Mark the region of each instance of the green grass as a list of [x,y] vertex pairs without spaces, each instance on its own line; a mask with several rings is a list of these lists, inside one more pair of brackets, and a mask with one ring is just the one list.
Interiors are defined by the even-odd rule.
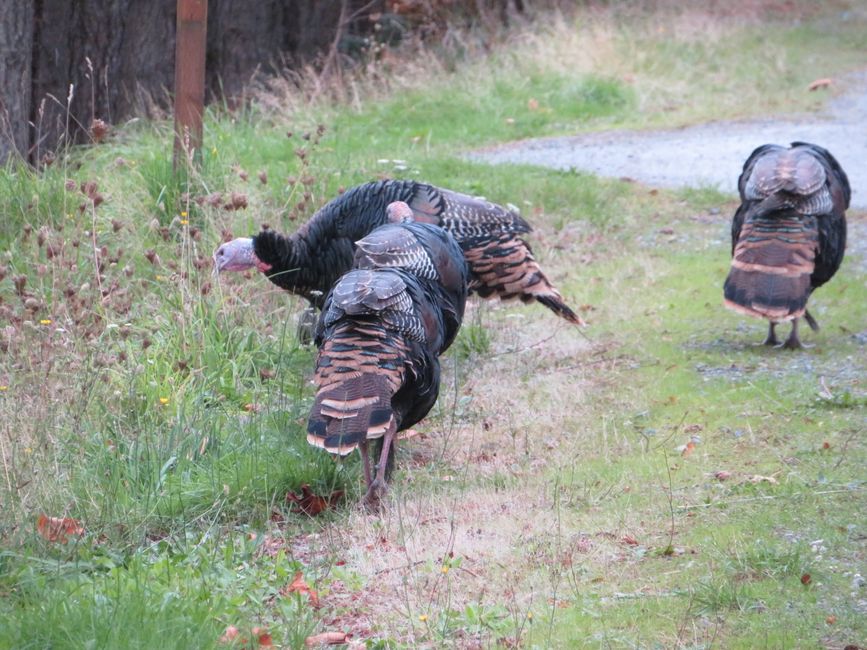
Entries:
[[[524,647],[841,647],[867,639],[862,593],[852,586],[854,572],[863,571],[865,486],[863,347],[853,337],[867,321],[867,305],[851,297],[865,278],[852,264],[810,300],[823,331],[804,335],[815,348],[795,354],[760,347],[765,325],[723,311],[720,294],[728,263],[731,198],[707,187],[665,192],[579,173],[471,163],[457,156],[468,148],[524,137],[614,128],[643,128],[817,107],[822,99],[803,90],[816,76],[840,77],[864,61],[864,16],[856,6],[845,20],[835,8],[795,20],[775,14],[765,23],[716,16],[702,41],[689,36],[701,15],[672,16],[670,10],[582,13],[513,33],[486,58],[469,58],[450,69],[416,60],[383,85],[358,81],[359,100],[343,105],[289,103],[278,113],[279,95],[239,113],[209,109],[201,168],[185,176],[170,170],[171,126],[140,122],[117,128],[107,143],[75,149],[40,173],[12,163],[0,172],[0,387],[0,648],[218,647],[226,626],[267,628],[278,645],[297,648],[311,632],[345,630],[379,648],[498,646],[520,641]],[[338,190],[383,175],[416,177],[518,207],[534,225],[533,251],[564,294],[590,323],[585,339],[536,306],[473,305],[445,366],[441,398],[417,438],[401,444],[390,510],[376,519],[354,509],[361,488],[358,459],[336,461],[307,446],[303,433],[312,394],[313,351],[295,342],[298,303],[259,277],[212,278],[208,257],[223,236],[253,233],[264,223],[289,231]],[[284,498],[306,483],[318,494],[347,493],[335,510],[311,520]],[[40,514],[77,519],[86,531],[64,543],[43,539],[35,527]],[[298,570],[321,595],[323,607],[315,611],[304,597],[279,593]],[[82,188],[90,180],[104,200],[97,206]],[[225,209],[243,194],[247,208]]]

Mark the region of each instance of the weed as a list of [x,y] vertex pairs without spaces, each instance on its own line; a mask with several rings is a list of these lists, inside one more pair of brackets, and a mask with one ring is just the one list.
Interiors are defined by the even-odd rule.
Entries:
[[[227,627],[267,627],[278,645],[300,648],[309,633],[333,626],[352,630],[371,647],[490,645],[498,642],[555,647],[735,647],[819,645],[828,637],[827,611],[834,611],[838,638],[865,638],[859,597],[851,597],[864,504],[863,355],[856,338],[867,306],[850,298],[864,271],[854,264],[813,298],[827,323],[809,353],[785,354],[751,345],[762,327],[720,309],[720,288],[728,263],[727,224],[689,218],[734,203],[711,188],[652,192],[633,183],[521,166],[490,167],[458,158],[469,146],[528,136],[625,127],[676,126],[706,119],[751,115],[770,106],[809,110],[819,100],[802,90],[815,76],[840,76],[862,63],[863,11],[844,21],[833,11],[792,21],[643,7],[588,9],[577,22],[560,18],[511,34],[487,61],[468,56],[450,72],[429,59],[413,61],[386,81],[347,82],[348,105],[303,104],[304,93],[260,95],[261,104],[246,112],[208,111],[202,169],[185,176],[170,172],[170,125],[120,125],[109,142],[75,150],[38,172],[11,162],[0,174],[0,404],[0,647],[217,647]],[[360,481],[357,458],[338,461],[307,446],[303,427],[310,404],[313,351],[297,344],[291,334],[298,304],[259,276],[212,279],[209,254],[222,237],[256,232],[263,222],[289,231],[343,187],[397,173],[517,206],[536,229],[526,237],[569,301],[588,307],[591,341],[555,325],[542,307],[476,303],[444,367],[443,396],[418,437],[403,443],[390,509],[374,521],[352,507]],[[346,490],[345,503],[313,522],[284,500],[305,483],[318,495]],[[75,518],[86,532],[64,544],[41,538],[35,524],[40,514]],[[321,592],[322,610],[280,592],[298,570]],[[835,399],[815,398],[826,377]],[[660,234],[661,222],[676,228],[676,238]]]

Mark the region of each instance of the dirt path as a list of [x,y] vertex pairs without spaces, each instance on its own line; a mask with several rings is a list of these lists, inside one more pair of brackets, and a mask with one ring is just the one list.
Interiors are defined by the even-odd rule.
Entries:
[[716,122],[674,130],[656,131],[611,131],[578,136],[531,139],[471,153],[472,159],[493,163],[531,164],[559,169],[577,169],[609,177],[628,177],[651,185],[674,188],[688,186],[713,186],[724,192],[736,193],[736,183],[744,161],[754,148],[764,143],[784,144],[798,140],[812,142],[828,148],[837,158],[849,176],[853,191],[852,207],[867,209],[867,71],[839,81],[848,91],[830,103],[822,114],[784,116],[752,121]]

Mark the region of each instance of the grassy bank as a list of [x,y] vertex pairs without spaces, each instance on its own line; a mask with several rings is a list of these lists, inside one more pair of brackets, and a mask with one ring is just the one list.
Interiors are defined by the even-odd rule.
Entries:
[[[866,642],[865,539],[865,261],[852,253],[835,279],[810,303],[824,330],[804,337],[816,347],[795,354],[759,347],[765,325],[726,313],[720,305],[734,199],[708,190],[665,192],[577,173],[471,164],[456,156],[468,147],[530,136],[612,128],[644,128],[818,107],[827,97],[805,90],[815,77],[841,77],[861,64],[867,44],[863,10],[842,5],[782,12],[738,6],[726,16],[674,10],[587,10],[511,34],[485,57],[443,64],[428,60],[386,61],[372,80],[345,80],[346,103],[302,100],[299,92],[274,89],[246,112],[209,111],[201,169],[185,178],[171,174],[169,125],[136,122],[116,127],[107,142],[77,149],[38,173],[12,164],[0,173],[0,422],[0,648],[236,647],[268,630],[276,645],[296,648],[314,631],[346,631],[360,647],[839,647]],[[254,233],[263,222],[290,231],[341,188],[381,176],[414,177],[518,206],[535,227],[533,249],[569,301],[592,323],[584,337],[539,308],[474,303],[446,365],[442,396],[419,436],[402,444],[388,512],[376,519],[355,508],[361,480],[357,459],[337,462],[309,448],[301,435],[311,400],[312,351],[294,340],[298,303],[257,276],[212,278],[209,256],[222,237]],[[307,483],[319,495],[345,494],[336,507],[313,519],[284,497]],[[67,534],[36,526],[40,514],[76,520]],[[288,588],[299,571],[321,600]],[[863,215],[854,214],[852,236],[867,232]],[[240,629],[236,640],[219,641],[229,625]]]

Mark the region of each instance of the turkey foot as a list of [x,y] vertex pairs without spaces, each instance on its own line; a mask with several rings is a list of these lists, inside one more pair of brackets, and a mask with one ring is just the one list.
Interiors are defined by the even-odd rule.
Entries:
[[768,334],[763,344],[767,346],[771,346],[776,347],[780,345],[780,341],[776,335],[775,327],[776,329],[776,323],[770,321],[769,326]]
[[382,508],[382,498],[385,494],[387,490],[387,485],[377,477],[370,485],[363,499],[364,507],[372,514],[376,514],[380,512]]
[[792,329],[790,335],[782,345],[781,347],[792,350],[804,349],[811,346],[807,346],[802,343],[801,342],[798,335],[798,318],[792,320]]

